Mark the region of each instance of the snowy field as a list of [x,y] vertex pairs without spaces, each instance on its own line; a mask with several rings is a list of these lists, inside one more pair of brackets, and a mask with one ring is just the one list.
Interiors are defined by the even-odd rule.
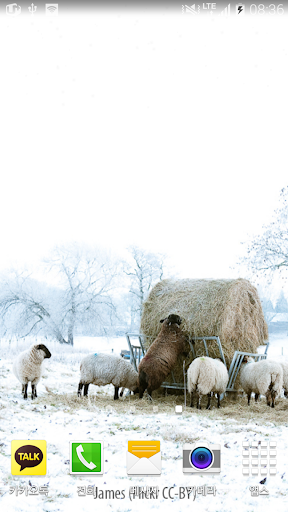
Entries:
[[[274,410],[267,408],[263,398],[260,405],[252,402],[248,412],[245,398],[225,408],[224,403],[220,413],[215,407],[210,411],[190,409],[188,406],[180,416],[175,413],[175,405],[183,404],[183,396],[158,397],[151,404],[146,398],[139,402],[138,395],[126,396],[116,402],[113,401],[113,386],[98,388],[90,386],[88,399],[78,398],[76,393],[79,380],[79,364],[82,357],[91,352],[119,353],[121,349],[127,349],[126,338],[76,338],[74,348],[63,347],[38,338],[39,342],[46,343],[52,354],[51,359],[45,361],[43,377],[37,387],[38,397],[33,403],[30,398],[30,388],[27,402],[22,399],[20,384],[13,375],[12,366],[15,355],[26,347],[23,341],[7,343],[2,340],[0,344],[0,503],[1,511],[65,511],[76,510],[80,512],[100,507],[101,511],[144,511],[148,507],[154,510],[177,511],[195,509],[199,511],[232,512],[266,510],[275,505],[277,512],[288,512],[288,402],[283,396],[278,402]],[[261,476],[247,477],[242,475],[242,441],[277,441],[277,475],[267,477],[265,484],[270,496],[251,496],[250,486],[260,485]],[[11,475],[11,440],[47,440],[47,475],[38,477],[16,477]],[[126,471],[126,455],[128,440],[161,440],[162,474],[158,477],[128,477]],[[221,445],[221,473],[217,475],[184,475],[182,471],[182,447],[184,443],[192,444],[200,440]],[[104,441],[104,475],[89,477],[69,475],[69,440]],[[121,499],[95,499],[91,496],[77,496],[77,486],[94,485],[100,490],[124,491]],[[288,360],[288,336],[284,333],[271,336],[268,357],[275,359],[282,356]],[[9,495],[10,486],[23,485],[49,485],[48,496],[22,496]],[[216,495],[196,495],[194,503],[193,497],[181,499],[176,495],[180,487],[205,486],[216,486]],[[129,499],[130,486],[159,486],[159,499]],[[165,487],[172,487],[169,498],[167,489],[163,492]],[[158,413],[152,409],[158,405]]]

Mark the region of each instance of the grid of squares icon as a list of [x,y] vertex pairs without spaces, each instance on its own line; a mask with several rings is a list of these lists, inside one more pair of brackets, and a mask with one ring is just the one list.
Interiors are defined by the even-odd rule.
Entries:
[[254,441],[250,442],[245,440],[242,444],[243,449],[242,452],[242,473],[244,476],[269,475],[276,475],[277,469],[277,445],[276,441]]

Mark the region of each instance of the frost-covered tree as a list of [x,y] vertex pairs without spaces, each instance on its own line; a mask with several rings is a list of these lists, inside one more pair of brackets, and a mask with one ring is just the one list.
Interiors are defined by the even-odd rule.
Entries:
[[261,299],[261,300],[263,312],[267,322],[270,323],[276,315],[276,312],[273,306],[271,299],[265,297]]
[[285,298],[283,290],[281,290],[280,294],[277,300],[275,307],[275,311],[278,313],[288,313],[288,303],[286,298]]
[[262,232],[251,240],[247,245],[247,255],[242,259],[240,263],[244,264],[257,278],[264,274],[266,278],[271,278],[276,273],[282,275],[283,279],[287,279],[288,273],[288,186],[281,190],[280,199],[280,206],[275,210],[273,218],[270,224],[263,226]]
[[54,274],[57,279],[62,290],[63,295],[60,307],[62,314],[62,329],[67,330],[67,335],[68,343],[73,345],[74,334],[76,325],[86,324],[94,326],[98,333],[101,327],[105,333],[105,324],[109,323],[113,324],[113,317],[116,313],[112,296],[119,273],[118,264],[111,256],[98,248],[90,248],[74,244],[66,246],[57,247],[54,251],[51,257],[47,262],[50,272]]
[[133,328],[139,325],[144,301],[153,285],[158,281],[163,279],[165,268],[165,257],[161,254],[152,253],[136,246],[129,246],[128,251],[130,256],[129,261],[125,262],[123,266],[123,270],[129,281],[131,327]]
[[73,345],[75,331],[77,327],[85,325],[89,329],[93,328],[97,333],[104,332],[108,325],[113,323],[115,308],[112,297],[112,293],[118,274],[117,263],[108,255],[96,248],[88,248],[74,244],[56,248],[49,259],[45,260],[46,280],[54,283],[53,288],[42,282],[37,281],[26,273],[14,272],[8,279],[2,280],[0,296],[0,312],[2,320],[10,322],[14,319],[14,325],[17,330],[25,335],[37,333],[41,331],[53,336],[61,343],[66,343]]
[[49,287],[45,283],[37,281],[26,271],[20,271],[14,270],[2,277],[1,281],[0,304],[1,326],[2,335],[7,332],[24,336],[41,333],[55,337],[61,343],[66,343],[60,328],[61,319],[57,310],[57,305],[61,299],[61,294],[57,288]]

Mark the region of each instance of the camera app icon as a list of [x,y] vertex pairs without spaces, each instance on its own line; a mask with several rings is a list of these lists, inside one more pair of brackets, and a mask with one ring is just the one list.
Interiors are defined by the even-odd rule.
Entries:
[[208,443],[204,442],[199,442],[191,445],[189,444],[184,444],[183,449],[183,473],[205,474],[206,473],[220,473],[221,469],[221,446],[217,444],[212,445]]

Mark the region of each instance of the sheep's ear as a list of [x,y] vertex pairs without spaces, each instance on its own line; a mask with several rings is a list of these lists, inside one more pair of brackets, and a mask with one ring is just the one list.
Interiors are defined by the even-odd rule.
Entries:
[[167,318],[163,318],[165,319],[160,320],[160,323],[163,323],[166,319],[167,321]]

